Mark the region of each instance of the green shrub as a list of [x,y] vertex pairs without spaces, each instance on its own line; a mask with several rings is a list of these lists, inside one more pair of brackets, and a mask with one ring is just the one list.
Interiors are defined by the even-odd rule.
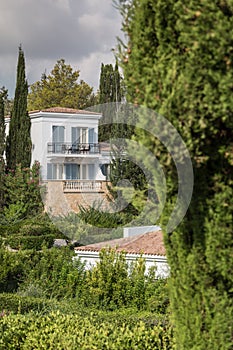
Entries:
[[4,311],[6,313],[10,312],[23,314],[27,313],[31,311],[41,312],[45,310],[45,311],[55,307],[56,303],[56,301],[43,298],[36,297],[30,296],[22,296],[15,293],[0,293],[0,312]]
[[[0,236],[4,237],[8,237],[10,235],[18,234],[20,232],[20,228],[22,224],[22,221],[18,221],[17,223],[11,224],[1,224],[0,227]],[[2,219],[1,222],[5,223],[4,222]]]
[[43,203],[41,197],[39,180],[40,164],[36,161],[31,168],[23,168],[23,170],[19,164],[15,170],[10,170],[5,176],[4,182],[5,186],[5,193],[6,205],[3,210],[4,214],[5,221],[9,224],[18,222],[19,220],[37,215],[43,211]]
[[55,238],[53,234],[48,234],[50,235],[36,236],[14,236],[7,238],[4,240],[5,244],[10,246],[13,249],[28,249],[41,250],[44,245],[48,248],[52,247]]
[[12,252],[4,248],[0,248],[0,262],[1,260],[0,269],[0,292],[11,292],[16,290],[23,279],[31,269],[33,264],[32,265],[33,258],[34,260],[34,255],[32,251],[26,251]]
[[141,257],[139,258],[129,266],[126,261],[125,254],[124,252],[118,252],[114,249],[104,249],[99,252],[100,259],[94,267],[87,271],[86,280],[86,296],[85,301],[87,306],[93,305],[96,307],[108,310],[114,310],[120,307],[135,307],[139,310],[152,310],[155,312],[161,312],[165,314],[169,303],[167,289],[166,280],[156,280],[155,275],[155,269],[151,269],[147,275],[145,272],[145,260]]
[[89,208],[84,207],[81,205],[79,205],[79,210],[80,210],[77,215],[82,221],[95,227],[106,228],[116,228],[120,226],[124,226],[125,225],[132,220],[133,217],[130,214],[122,212],[116,213],[118,212],[110,213],[102,210],[101,208],[102,207],[97,205],[93,207],[87,207]]
[[54,297],[59,299],[66,298],[82,297],[83,292],[82,291],[85,286],[85,272],[84,265],[78,260],[73,261],[72,258],[75,253],[68,248],[70,247],[64,247],[59,249],[55,248],[47,249],[44,248],[41,252],[37,252],[33,260],[33,267],[25,277],[21,286],[25,291],[30,284],[35,284],[43,289],[47,298]]
[[120,325],[115,322],[97,322],[92,317],[87,318],[77,315],[63,315],[59,312],[53,312],[40,317],[37,315],[6,315],[1,318],[0,323],[0,331],[2,335],[0,342],[0,349],[49,349],[69,349],[73,350],[78,349],[107,349],[111,350],[132,349],[151,350],[149,349],[166,350],[174,349],[174,343],[172,334],[172,330],[169,325],[165,326],[160,325],[148,327],[142,321],[135,325],[124,323]]

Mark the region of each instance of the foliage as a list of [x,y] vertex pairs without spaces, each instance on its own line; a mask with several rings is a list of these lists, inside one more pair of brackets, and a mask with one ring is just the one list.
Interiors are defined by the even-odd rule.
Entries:
[[108,64],[104,65],[102,62],[101,69],[100,77],[99,94],[99,102],[100,104],[112,102],[119,102],[122,100],[123,94],[122,88],[121,86],[122,78],[119,72],[118,66],[117,62],[114,69],[112,65],[113,64]]
[[114,250],[111,249],[107,250],[103,250],[99,253],[100,257],[100,261],[91,269],[87,273],[87,286],[89,291],[90,299],[100,307],[106,308],[115,309],[119,307],[126,306],[129,302],[132,296],[130,294],[130,288],[128,276],[128,266],[125,259],[125,254],[123,253],[116,254]]
[[[0,234],[3,238],[1,243],[5,246],[8,246],[13,249],[20,249],[22,250],[27,249],[40,250],[44,247],[49,247],[53,246],[54,240],[56,238],[66,238],[52,223],[44,213],[35,217],[22,220],[16,220],[16,222],[8,221],[8,225],[0,225]],[[8,220],[4,216],[3,220]]]
[[34,349],[81,349],[88,349],[92,348],[103,349],[130,349],[134,348],[141,349],[156,349],[161,350],[165,349],[169,350],[174,348],[173,344],[172,329],[168,326],[157,325],[149,328],[142,322],[133,325],[125,323],[118,325],[114,322],[94,322],[93,317],[87,318],[77,315],[63,315],[58,311],[39,317],[33,314],[25,315],[6,315],[1,318],[0,323],[0,329],[2,336],[0,343],[1,349],[13,349],[17,348]]
[[[114,310],[123,307],[128,307],[132,306],[138,309],[150,310],[163,312],[167,311],[168,302],[164,298],[166,287],[163,281],[164,290],[160,281],[155,279],[155,269],[151,269],[147,274],[145,270],[145,260],[141,257],[129,266],[126,261],[125,252],[118,252],[114,249],[108,249],[102,249],[99,254],[100,256],[99,262],[94,267],[87,271],[86,281],[87,295],[86,299],[87,306],[91,304],[103,309],[110,310]],[[157,307],[155,307],[156,303],[151,307],[150,303],[153,303],[153,297],[158,299],[158,295],[155,297],[155,292],[157,284],[160,285],[161,299],[157,301]]]
[[43,74],[40,81],[36,82],[30,86],[30,92],[28,96],[28,106],[29,110],[34,110],[54,107],[58,106],[79,109],[83,109],[95,104],[95,97],[93,93],[93,89],[86,83],[82,80],[78,84],[79,70],[73,71],[71,66],[66,64],[64,59],[59,59],[56,63],[54,67],[49,75]]
[[51,221],[45,213],[43,213],[36,216],[31,217],[24,220],[17,220],[15,223],[11,223],[3,217],[1,218],[0,233],[1,237],[11,237],[17,235],[39,236],[43,235],[52,234],[58,238],[59,237],[63,238],[64,237],[61,233],[57,228]]
[[43,289],[46,297],[52,297],[60,299],[63,298],[73,298],[79,296],[84,285],[84,280],[85,276],[84,265],[79,261],[72,261],[72,256],[75,254],[68,248],[63,247],[59,249],[55,248],[47,249],[43,248],[42,252],[37,252],[33,260],[33,267],[27,275],[19,289],[25,292],[28,290],[28,286],[35,285]]
[[114,215],[111,213],[102,210],[97,207],[85,207],[81,205],[79,207],[79,213],[77,214],[80,219],[89,224],[93,226],[107,228],[116,228],[120,226],[124,226],[127,222],[131,220],[131,216],[123,213],[114,213]]
[[54,234],[49,234],[45,235],[36,236],[26,235],[22,235],[12,236],[5,239],[4,240],[4,244],[10,246],[10,248],[15,249],[20,249],[24,250],[29,249],[40,250],[44,247],[46,246],[48,248],[52,247],[54,242],[55,237]]
[[0,270],[0,292],[11,292],[16,291],[18,287],[22,281],[24,276],[26,276],[28,272],[32,266],[33,252],[31,251],[20,251],[16,253],[8,250],[2,247],[0,249],[0,259],[1,263]]
[[[95,266],[90,269],[78,259],[73,259],[74,254],[69,247],[57,248],[52,248],[48,249],[44,247],[39,251],[35,251],[35,247],[31,250],[20,250],[16,252],[9,251],[3,247],[0,250],[1,259],[0,288],[0,292],[17,292],[22,296],[40,297],[59,300],[67,299],[76,301],[78,306],[93,307],[96,309],[111,310],[122,308],[134,307],[138,310],[146,310],[161,314],[166,314],[168,306],[167,282],[162,280],[156,280],[155,275],[155,269],[151,269],[146,275],[145,271],[145,260],[140,258],[129,266],[126,261],[124,252],[117,253],[114,249],[104,250],[100,251],[100,261]],[[30,238],[40,238],[35,235]]]
[[[233,64],[231,59],[233,43],[233,22],[232,1],[167,1],[133,0],[129,2],[122,0],[117,2],[123,17],[123,29],[127,36],[127,43],[118,48],[128,94],[128,101],[138,105],[144,105],[162,115],[174,125],[182,137],[192,157],[194,169],[195,181],[192,202],[183,224],[173,233],[165,237],[168,260],[171,267],[171,282],[170,287],[173,316],[176,327],[177,349],[229,349],[232,345],[232,328],[229,324],[229,318],[232,311],[232,277],[228,272],[233,267],[232,254],[232,220],[230,203],[232,195],[232,149],[233,145],[232,132],[233,123],[232,112],[232,90]],[[151,150],[163,166],[168,184],[167,195],[169,199],[166,215],[171,213],[177,190],[177,176],[175,167],[171,156],[155,138],[144,133],[143,128],[150,130],[150,120],[141,117],[139,124],[141,131],[136,133],[136,140],[140,139],[147,148]]]
[[[43,291],[34,285],[34,292],[29,294],[31,295],[29,296],[22,293],[0,293],[0,309],[3,314],[3,312],[7,313],[24,314],[28,313],[32,311],[37,312],[47,312],[50,310],[55,310],[57,306],[56,300],[47,299],[43,298]],[[31,288],[32,290],[32,286],[28,286]]]
[[6,154],[7,168],[12,170],[16,170],[16,166],[20,165],[22,168],[29,167],[31,162],[31,148],[32,146],[30,133],[31,123],[29,115],[27,111],[27,105],[28,85],[25,76],[25,64],[24,53],[20,46],[19,49],[17,71],[17,77],[15,93],[14,101],[10,121],[9,130],[9,134],[6,140]]
[[99,88],[99,102],[101,109],[102,116],[100,125],[99,126],[98,137],[101,142],[110,140],[113,136],[113,130],[112,123],[114,123],[114,119],[118,110],[118,102],[121,102],[123,99],[125,94],[124,89],[123,79],[119,71],[118,65],[117,61],[114,68],[112,64],[108,64],[104,65],[102,62],[101,68]]
[[5,166],[5,162],[3,157],[5,150],[5,130],[4,103],[5,97],[7,94],[6,90],[3,88],[1,89],[0,90],[0,208],[2,208],[4,203],[4,180]]
[[5,186],[5,191],[6,205],[3,211],[3,220],[6,220],[8,223],[17,221],[27,217],[31,217],[40,213],[43,208],[43,204],[41,198],[40,192],[39,177],[39,172],[40,166],[39,162],[35,162],[31,168],[22,168],[21,165],[17,165],[15,170],[10,170],[5,174],[5,178],[4,182]]

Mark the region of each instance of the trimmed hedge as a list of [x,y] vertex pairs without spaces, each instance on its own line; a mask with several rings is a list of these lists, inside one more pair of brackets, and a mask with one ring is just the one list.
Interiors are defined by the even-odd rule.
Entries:
[[170,326],[161,326],[159,325],[148,328],[142,321],[136,324],[124,323],[120,325],[115,322],[97,322],[91,317],[87,318],[79,315],[63,315],[58,311],[43,316],[30,314],[28,315],[4,315],[0,320],[0,331],[2,336],[0,340],[0,348],[4,350],[17,349],[68,349],[72,350],[79,349],[103,349],[120,350],[135,349],[148,350],[152,349],[163,350],[170,350],[174,349],[173,331]]
[[57,305],[56,301],[42,298],[31,297],[25,296],[26,297],[13,293],[0,293],[0,312],[4,313],[8,313],[10,312],[24,314],[33,311],[39,311],[55,309],[56,305]]
[[55,240],[55,235],[53,234],[46,234],[48,235],[34,236],[12,236],[4,239],[5,244],[10,246],[13,249],[28,249],[41,250],[43,246],[45,246],[49,248],[53,246],[54,238]]

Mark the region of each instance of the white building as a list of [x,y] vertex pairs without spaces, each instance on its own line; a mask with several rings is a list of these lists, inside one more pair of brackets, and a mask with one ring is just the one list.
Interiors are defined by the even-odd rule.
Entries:
[[[101,114],[83,110],[79,110],[68,108],[54,107],[52,108],[35,111],[29,113],[31,120],[32,158],[32,165],[35,161],[39,161],[41,166],[41,180],[47,184],[47,189],[50,193],[47,197],[49,201],[48,206],[52,207],[56,206],[61,197],[61,193],[70,193],[66,200],[70,201],[70,206],[74,209],[73,202],[75,202],[75,209],[81,198],[76,199],[78,193],[104,193],[106,189],[107,173],[108,164],[110,163],[110,156],[109,147],[105,144],[98,143],[98,125]],[[8,134],[10,118],[6,118],[6,134]],[[76,194],[76,197],[69,196],[72,193]],[[101,196],[92,197],[92,201]],[[60,209],[54,210],[58,213]],[[54,197],[56,191],[58,195]]]
[[89,268],[93,267],[99,260],[99,252],[103,249],[114,249],[118,252],[125,252],[126,261],[129,265],[141,256],[145,259],[146,273],[148,272],[151,267],[156,267],[156,278],[164,278],[168,277],[170,272],[166,257],[166,253],[163,239],[162,230],[155,228],[155,231],[151,231],[152,227],[140,227],[144,233],[139,233],[139,227],[133,228],[132,226],[130,235],[128,235],[128,228],[124,230],[124,237],[119,239],[114,239],[109,241],[101,242],[75,248],[76,255],[74,259],[79,258],[81,261],[86,263],[86,267]]

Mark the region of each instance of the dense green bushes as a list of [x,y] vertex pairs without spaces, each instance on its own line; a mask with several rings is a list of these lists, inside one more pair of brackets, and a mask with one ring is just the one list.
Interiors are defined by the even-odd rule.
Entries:
[[0,292],[11,292],[16,291],[22,281],[25,277],[32,266],[32,260],[34,259],[34,255],[32,251],[20,251],[17,253],[11,252],[4,248],[0,248],[0,259],[1,263],[0,268]]
[[55,310],[57,305],[55,300],[45,299],[46,298],[41,298],[30,296],[22,296],[18,294],[14,293],[0,293],[0,310],[2,310],[3,314],[14,313],[24,314],[32,311],[39,312],[43,312],[41,311],[47,312],[52,309],[53,310]]
[[159,350],[166,349],[173,349],[172,331],[169,326],[159,326],[148,327],[142,322],[136,324],[124,323],[120,325],[115,322],[96,322],[96,319],[83,317],[76,315],[63,315],[58,312],[53,312],[45,316],[35,315],[6,315],[1,318],[0,323],[0,331],[2,335],[0,342],[0,349],[58,349],[113,349],[155,349]]
[[55,238],[53,234],[49,234],[51,235],[35,236],[20,236],[10,237],[4,240],[5,244],[9,245],[12,249],[31,249],[38,250],[42,249],[43,245],[49,248],[53,246],[54,238]]
[[[141,309],[164,313],[167,311],[168,299],[166,280],[156,280],[155,275],[155,268],[150,270],[150,271],[146,276],[145,271],[145,260],[140,258],[129,266],[126,261],[124,252],[117,253],[112,249],[107,250],[102,250],[100,253],[100,261],[91,269],[86,272],[87,301],[97,307],[109,310],[113,310],[122,307],[127,307],[131,306],[135,307],[139,310]],[[160,289],[159,296],[155,293]]]
[[13,249],[28,249],[41,250],[43,246],[50,248],[53,244],[55,238],[66,238],[52,223],[46,214],[41,214],[32,219],[20,220],[14,223],[8,224],[0,225],[0,235],[2,238],[2,242],[5,246],[9,246]]
[[25,251],[11,252],[3,248],[0,251],[0,256],[2,263],[0,269],[0,292],[11,292],[18,291],[19,295],[27,296],[49,298],[54,298],[58,300],[67,299],[75,299],[78,305],[88,307],[94,307],[98,309],[109,310],[114,310],[120,307],[134,307],[139,310],[146,310],[158,313],[166,313],[168,304],[167,280],[155,280],[155,270],[151,269],[148,275],[145,274],[145,261],[141,258],[129,267],[126,262],[124,253],[116,254],[115,250],[103,250],[100,254],[100,261],[96,266],[89,270],[85,270],[85,265],[78,259],[73,260],[74,253],[68,247],[59,249],[55,248],[47,249],[45,248],[41,251]]

